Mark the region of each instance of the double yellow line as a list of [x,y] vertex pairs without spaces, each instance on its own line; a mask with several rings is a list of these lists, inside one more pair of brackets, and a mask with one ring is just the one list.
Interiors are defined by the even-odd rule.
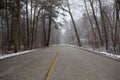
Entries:
[[59,50],[53,59],[50,65],[49,69],[45,78],[45,80],[49,80],[50,77],[52,73],[56,62],[59,54],[60,50]]

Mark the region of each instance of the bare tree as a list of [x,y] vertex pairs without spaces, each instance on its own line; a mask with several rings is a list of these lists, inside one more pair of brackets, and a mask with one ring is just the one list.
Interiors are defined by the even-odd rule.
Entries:
[[92,9],[93,15],[95,22],[98,33],[100,41],[100,43],[103,47],[103,42],[101,34],[100,29],[97,18],[95,14],[95,12],[93,4],[93,0],[89,0],[90,4]]
[[26,19],[27,23],[26,21],[27,26],[26,24],[27,28],[27,48],[29,48],[30,42],[30,35],[29,31],[30,31],[29,25],[28,12],[28,0],[25,1],[26,5]]
[[108,49],[108,37],[107,32],[106,28],[107,30],[104,17],[103,12],[101,0],[98,0],[99,4],[100,11],[101,17],[101,24],[102,22],[101,27],[103,27],[104,35],[105,43],[105,47],[107,51]]
[[17,52],[18,50],[18,30],[20,25],[19,20],[20,22],[20,0],[16,0],[16,7],[15,20],[14,33],[14,44],[15,48],[14,46],[14,52]]
[[70,5],[68,0],[67,1],[68,11],[71,17],[73,24],[73,25],[77,39],[79,47],[81,47],[81,43],[79,35],[77,29],[73,16],[71,12],[71,10]]
[[84,0],[86,12],[87,12],[88,17],[90,24],[92,32],[93,38],[94,36],[95,43],[95,47],[97,47],[96,35],[93,25],[93,23],[90,17],[87,7],[86,1]]

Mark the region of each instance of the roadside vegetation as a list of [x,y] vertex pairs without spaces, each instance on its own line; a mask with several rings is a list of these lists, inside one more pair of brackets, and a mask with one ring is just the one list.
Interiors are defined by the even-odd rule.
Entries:
[[[72,13],[73,9],[71,9],[71,3],[70,5],[71,0],[1,0],[0,3],[0,53],[4,54],[5,53],[17,52],[21,50],[28,50],[41,47],[45,47],[55,43],[56,42],[62,38],[64,38],[64,44],[69,44],[78,45],[79,47],[83,47],[95,49],[101,50],[100,49],[113,53],[118,54],[120,53],[120,33],[119,35],[120,29],[120,13],[119,15],[120,9],[120,1],[118,0],[113,0],[115,1],[110,0],[106,1],[102,0],[76,0],[78,4],[79,3],[83,2],[82,3],[84,6],[82,13],[82,17],[77,20],[75,20],[74,16],[76,15]],[[58,17],[60,17],[60,15],[64,17],[66,16],[66,13],[68,13],[70,17],[70,20],[63,24],[63,22],[57,22]],[[59,38],[54,37],[53,35],[59,36],[56,32],[52,33],[54,29],[59,31],[62,28],[66,29],[63,37]],[[81,7],[77,7],[80,8],[81,10]]]

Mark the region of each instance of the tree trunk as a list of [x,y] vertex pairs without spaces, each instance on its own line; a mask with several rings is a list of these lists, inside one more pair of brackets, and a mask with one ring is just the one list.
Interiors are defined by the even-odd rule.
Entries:
[[52,14],[51,10],[52,12],[52,6],[51,4],[50,11],[49,18],[49,22],[48,35],[47,46],[49,46],[50,39],[51,33],[51,26],[52,20],[51,22],[52,18],[51,16]]
[[[3,26],[3,21],[2,19],[1,21],[1,37],[2,35],[1,40],[2,40],[1,43],[2,41],[1,46],[2,54],[3,56],[3,50],[4,44],[3,46],[4,42],[4,33],[3,29],[4,31]],[[3,15],[2,14],[2,18],[3,20]],[[3,12],[3,11],[2,10],[2,12]]]
[[73,23],[73,25],[77,39],[79,47],[81,47],[81,43],[77,29],[73,16],[71,12],[70,5],[69,6],[69,1],[67,0],[67,4],[69,11],[69,13]]
[[30,43],[30,39],[29,35],[30,37],[29,32],[29,25],[28,12],[28,0],[26,0],[26,19],[27,23],[26,21],[27,27],[27,48],[29,48]]
[[7,29],[6,34],[5,47],[5,51],[9,50],[8,49],[8,45],[10,40],[9,39],[9,23],[8,10],[8,0],[5,0],[5,8],[6,20],[6,27]]
[[86,1],[84,0],[86,12],[87,12],[88,17],[90,24],[92,32],[92,34],[95,40],[95,44],[94,48],[99,47],[97,45],[96,36],[93,26],[92,19],[91,21],[90,16],[87,8]]
[[18,50],[18,29],[20,25],[19,21],[20,17],[20,0],[16,0],[16,7],[15,20],[14,33],[15,37],[14,35],[14,52],[17,52]]
[[89,0],[90,2],[90,4],[92,9],[93,15],[95,22],[98,33],[100,41],[100,43],[103,47],[103,42],[100,30],[99,26],[95,13],[93,5],[93,1]]
[[34,12],[33,23],[32,34],[31,45],[31,49],[32,49],[34,41],[34,37],[35,25],[35,19],[36,21],[35,16],[36,10],[36,6],[35,4]]
[[43,46],[46,46],[46,31],[45,27],[47,26],[45,26],[46,24],[45,18],[46,14],[45,16],[45,11],[43,11]]
[[106,27],[105,21],[102,9],[102,5],[100,0],[97,1],[99,1],[99,5],[101,17],[101,21],[102,25],[101,25],[103,28],[104,33],[105,45],[106,50],[108,50],[108,37]]

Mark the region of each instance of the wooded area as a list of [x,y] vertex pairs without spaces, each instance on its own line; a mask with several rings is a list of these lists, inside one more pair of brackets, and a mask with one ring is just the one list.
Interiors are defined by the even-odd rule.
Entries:
[[[93,44],[94,46],[92,47],[98,48],[103,47],[106,49],[104,50],[110,51],[110,50],[115,52],[115,53],[119,52],[120,48],[120,42],[119,44],[120,37],[119,33],[120,29],[120,13],[119,15],[120,7],[120,2],[119,0],[115,0],[114,3],[113,5],[112,3],[112,7],[110,3],[110,5],[105,5],[106,2],[102,0],[99,0],[95,2],[94,0],[89,0],[90,5],[92,9],[92,13],[88,12],[88,7],[85,5],[88,3],[84,0],[86,11],[91,27],[93,38],[94,39],[90,41],[95,44]],[[98,9],[95,7],[98,7],[99,10],[95,11],[95,9]],[[100,17],[96,16],[99,12],[100,16],[98,16]],[[94,6],[95,3],[97,6]],[[93,41],[95,42],[92,42]]]
[[[61,15],[65,16],[65,13],[60,12],[61,10],[68,13],[69,14],[71,19],[69,22],[71,22],[71,28],[65,32],[65,36],[67,36],[68,40],[64,43],[77,45],[81,47],[85,47],[88,46],[94,49],[104,49],[109,52],[115,53],[119,53],[120,51],[120,33],[119,35],[120,27],[120,1],[118,0],[114,0],[113,3],[109,4],[109,5],[103,0],[82,0],[85,8],[83,15],[81,20],[75,21],[74,19],[74,15],[72,14],[71,5],[68,0],[0,0],[0,51],[3,53],[17,52],[21,50],[27,50],[35,48],[37,48],[50,45],[51,34],[52,28],[58,29],[60,27],[58,22],[56,20],[59,15]],[[52,43],[54,43],[54,40],[52,40]],[[67,27],[69,26],[65,26],[63,27]]]
[[56,9],[61,6],[63,2],[60,0],[40,0],[1,0],[0,3],[0,22],[1,20],[0,29],[0,37],[1,35],[0,42],[0,47],[3,53],[7,53],[7,51],[12,51],[17,52],[18,50],[29,49],[37,48],[43,46],[47,46],[49,45],[51,30],[51,26],[57,26],[57,22],[56,24],[55,19],[57,16],[58,12]]
[[[81,40],[81,45],[82,47],[91,48],[95,50],[106,51],[112,53],[119,54],[120,52],[120,33],[119,35],[120,27],[120,2],[119,0],[111,1],[113,0],[108,0],[108,2],[103,0],[82,0],[84,4],[83,14],[82,18],[76,21],[76,24],[78,29],[78,33]],[[75,34],[72,34],[68,36],[71,37],[68,41],[67,39],[67,43],[72,42],[72,44],[76,44],[75,38]],[[71,27],[66,33],[68,34],[73,33],[72,29],[74,29]],[[70,25],[73,26],[72,24]]]

